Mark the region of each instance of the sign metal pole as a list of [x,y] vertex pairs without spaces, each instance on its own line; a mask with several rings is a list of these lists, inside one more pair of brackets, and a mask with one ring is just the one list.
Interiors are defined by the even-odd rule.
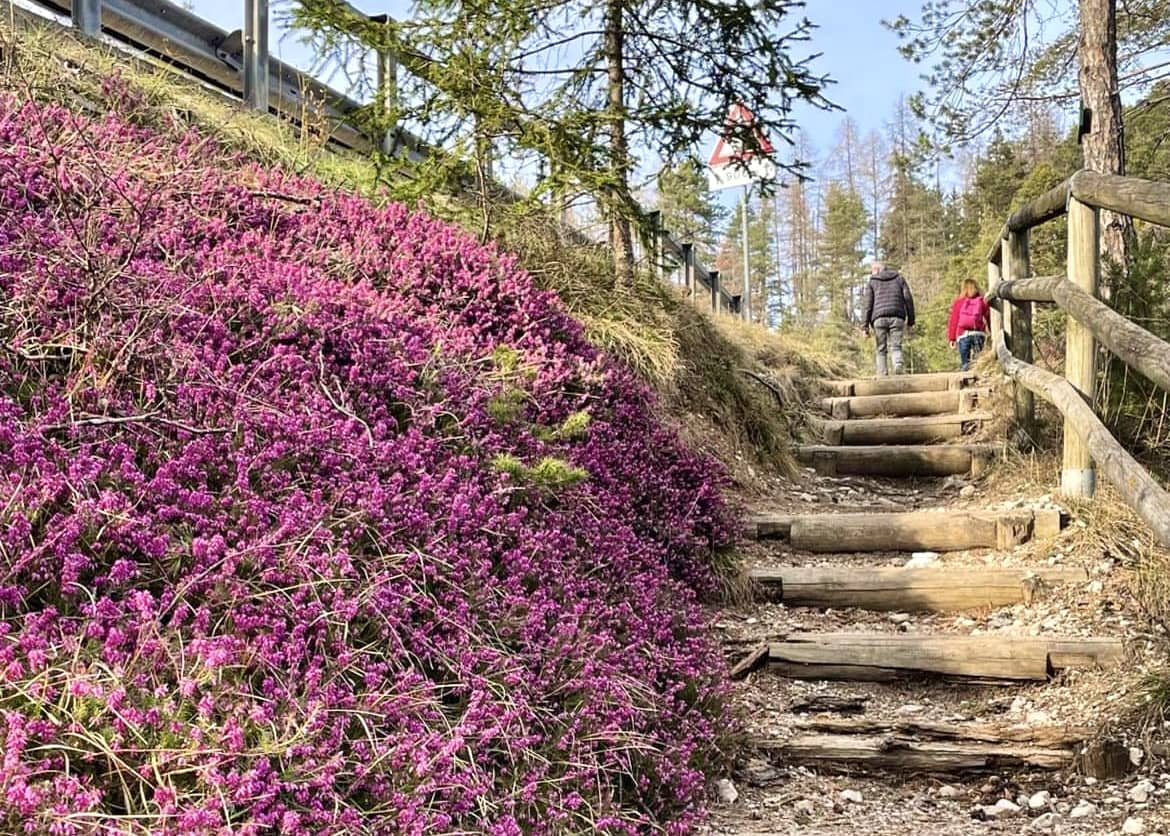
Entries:
[[749,213],[751,183],[744,184],[744,194],[742,212],[742,242],[744,275],[743,284],[743,317],[746,321],[751,322],[751,288],[750,257],[748,236],[749,232],[748,211]]

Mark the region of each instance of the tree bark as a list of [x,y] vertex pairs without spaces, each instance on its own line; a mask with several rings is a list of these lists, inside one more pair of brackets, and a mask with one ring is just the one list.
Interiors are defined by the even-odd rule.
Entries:
[[628,142],[625,132],[626,111],[625,107],[624,26],[624,0],[607,0],[604,25],[604,46],[608,83],[608,109],[610,140],[610,165],[611,181],[605,189],[607,205],[603,208],[608,216],[610,245],[613,253],[616,284],[626,286],[632,285],[634,271],[633,232],[628,212],[629,202],[629,176],[631,164]]
[[[1125,174],[1125,162],[1122,115],[1118,86],[1117,61],[1116,0],[1079,0],[1080,36],[1078,44],[1079,84],[1082,106],[1091,111],[1091,131],[1082,139],[1082,157],[1084,167],[1090,170],[1110,174]],[[1127,268],[1130,262],[1130,251],[1134,233],[1132,219],[1112,212],[1101,212],[1101,253],[1121,269]]]

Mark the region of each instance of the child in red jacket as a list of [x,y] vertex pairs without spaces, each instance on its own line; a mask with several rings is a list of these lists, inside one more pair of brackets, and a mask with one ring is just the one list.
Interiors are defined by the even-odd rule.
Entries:
[[968,371],[972,358],[982,350],[989,327],[989,306],[983,298],[975,281],[967,278],[962,284],[962,292],[952,305],[948,326],[948,340],[953,348],[958,345],[960,360],[960,370]]

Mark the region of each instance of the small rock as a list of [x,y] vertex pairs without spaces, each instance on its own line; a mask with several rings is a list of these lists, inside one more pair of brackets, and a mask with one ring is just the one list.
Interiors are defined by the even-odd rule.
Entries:
[[751,625],[749,624],[754,624],[758,623],[758,619],[755,617],[749,617],[745,619],[745,623]]
[[910,558],[905,565],[908,568],[924,568],[930,566],[938,560],[938,553],[929,551],[913,552]]
[[1046,809],[1051,803],[1051,795],[1047,790],[1037,792],[1028,798],[1028,807],[1033,810]]
[[716,780],[716,790],[719,800],[723,803],[728,804],[732,804],[738,799],[739,795],[737,790],[733,782],[726,778]]
[[1084,783],[1088,786],[1093,786],[1098,783],[1098,779],[1092,776],[1086,776],[1084,779]]
[[810,816],[815,812],[815,805],[810,799],[800,799],[793,806],[794,811],[799,814]]
[[1143,834],[1145,831],[1144,823],[1141,818],[1133,817],[1129,817],[1125,821],[1122,827],[1122,834]]
[[1103,804],[1111,806],[1115,806],[1123,804],[1124,799],[1119,796],[1110,796],[1103,799]]
[[888,616],[889,621],[895,624],[903,624],[909,622],[912,617],[906,613],[893,613]]
[[974,496],[976,492],[976,488],[972,485],[964,485],[959,491],[960,497],[967,498]]
[[909,703],[899,707],[896,713],[900,715],[910,715],[922,712],[924,708],[921,704]]
[[1089,817],[1097,812],[1097,807],[1092,803],[1082,799],[1073,809],[1069,814],[1069,818],[1076,819]]
[[1045,725],[1051,722],[1051,717],[1047,712],[1040,710],[1029,710],[1025,716],[1025,721],[1028,725],[1032,725],[1036,726]]
[[1130,800],[1136,803],[1146,803],[1155,789],[1155,785],[1147,779],[1142,781],[1129,790],[1128,796]]
[[738,775],[751,786],[762,787],[769,785],[779,779],[781,775],[780,771],[766,760],[755,758],[748,761]]
[[1102,592],[1104,587],[1102,582],[1099,580],[1092,580],[1088,585],[1088,591],[1093,594],[1098,594]]
[[1056,813],[1048,812],[1036,818],[1029,824],[1028,829],[1035,832],[1054,832],[1060,817]]
[[944,785],[938,789],[938,793],[939,797],[949,799],[958,797],[960,793],[958,789],[950,785]]
[[1020,811],[1020,807],[1009,799],[1001,798],[993,805],[983,807],[982,809],[985,819],[990,820],[995,820],[1013,815]]
[[1025,710],[1029,706],[1029,701],[1022,696],[1016,696],[1013,700],[1010,706],[1009,711],[1013,713],[1019,713]]
[[856,790],[849,789],[841,791],[840,796],[841,800],[848,803],[860,803],[864,800],[862,794]]
[[1144,758],[1144,750],[1139,747],[1129,747],[1129,757],[1132,765],[1139,766]]

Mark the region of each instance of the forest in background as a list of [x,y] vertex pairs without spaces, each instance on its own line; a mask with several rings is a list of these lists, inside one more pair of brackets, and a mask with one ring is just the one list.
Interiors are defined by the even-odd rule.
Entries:
[[[963,278],[973,278],[986,290],[986,255],[1011,210],[1063,181],[1082,165],[1075,129],[1063,127],[1060,112],[1043,104],[1027,108],[1018,131],[996,131],[976,149],[969,146],[953,158],[952,174],[945,178],[938,158],[922,140],[924,126],[907,101],[900,99],[884,132],[862,135],[849,115],[842,116],[835,146],[819,155],[798,135],[795,153],[815,162],[807,180],[793,181],[765,196],[754,189],[747,209],[754,321],[777,329],[817,333],[820,339],[850,343],[859,354],[866,350],[860,339],[860,295],[875,255],[907,276],[915,294],[919,323],[908,361],[914,372],[957,368],[957,357],[946,341],[946,319]],[[694,240],[704,263],[712,266],[732,293],[742,293],[744,268],[741,235],[743,197],[729,210],[708,188],[703,167],[688,161],[659,177],[657,200],[664,228],[681,240]],[[1165,280],[1168,246],[1166,230],[1138,225],[1131,269],[1104,276],[1112,305],[1157,334],[1170,338],[1170,285]],[[1127,171],[1131,176],[1170,181],[1170,83],[1161,82],[1124,112]],[[1162,448],[1170,437],[1166,397],[1119,368],[1102,378],[1101,388],[1112,424],[1126,424],[1134,440],[1144,437],[1149,447]],[[1064,272],[1064,224],[1060,219],[1032,232],[1033,273],[1046,276]],[[1037,321],[1037,358],[1052,368],[1059,368],[1063,317],[1058,311],[1040,310]]]

